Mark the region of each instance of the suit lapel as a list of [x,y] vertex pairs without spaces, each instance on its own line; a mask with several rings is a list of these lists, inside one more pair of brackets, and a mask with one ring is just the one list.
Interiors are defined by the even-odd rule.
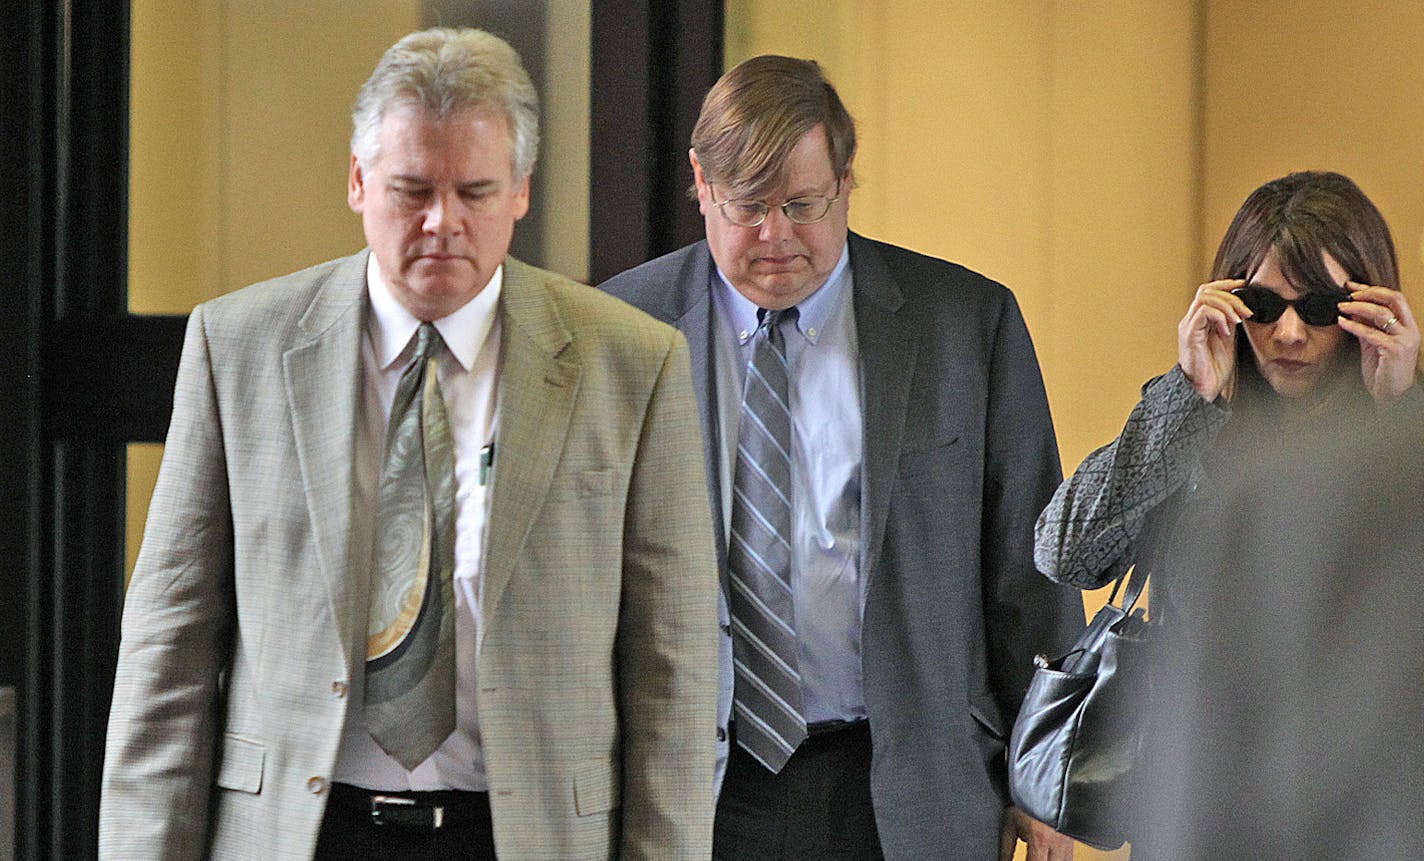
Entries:
[[297,326],[306,340],[283,353],[284,382],[295,445],[314,538],[344,653],[350,654],[354,626],[347,623],[358,614],[364,619],[364,577],[353,567],[366,561],[353,558],[352,510],[355,497],[354,476],[357,406],[361,387],[360,342],[364,329],[366,252],[343,260],[323,284]]
[[499,392],[499,410],[488,540],[485,558],[483,616],[491,618],[509,581],[531,527],[545,499],[569,429],[569,423],[580,380],[579,363],[561,356],[573,340],[549,292],[543,287],[541,272],[507,257],[501,299],[502,323]]
[[861,362],[863,400],[863,477],[861,507],[861,533],[864,537],[859,566],[866,586],[873,573],[873,561],[879,558],[885,531],[889,502],[895,478],[921,331],[909,315],[898,314],[905,300],[899,285],[870,242],[852,233],[849,237],[854,296],[854,309]]
[[721,455],[721,426],[716,417],[718,392],[712,350],[715,323],[711,314],[711,278],[715,277],[709,250],[703,241],[692,247],[685,263],[684,274],[675,280],[674,304],[669,319],[686,338],[690,355],[690,368],[703,431],[704,456],[715,531],[719,568],[725,580],[726,556],[725,528],[723,518],[722,484],[719,467]]

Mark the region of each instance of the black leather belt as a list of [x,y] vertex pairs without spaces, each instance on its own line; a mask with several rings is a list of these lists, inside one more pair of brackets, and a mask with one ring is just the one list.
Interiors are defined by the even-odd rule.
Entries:
[[[844,737],[846,741],[854,741],[852,737],[869,730],[869,719],[861,718],[856,720],[832,720],[809,723],[807,727],[808,740],[802,744],[812,743],[817,745],[839,741]],[[736,746],[736,720],[731,720],[728,725],[731,744]]]
[[868,729],[868,721],[863,719],[849,721],[843,720],[832,720],[809,723],[807,727],[808,736],[813,738],[835,734],[843,731]]
[[468,825],[490,817],[488,794],[481,792],[450,790],[423,792],[395,792],[372,790],[336,782],[331,789],[330,804],[349,811],[369,815],[373,824],[380,826],[431,831]]

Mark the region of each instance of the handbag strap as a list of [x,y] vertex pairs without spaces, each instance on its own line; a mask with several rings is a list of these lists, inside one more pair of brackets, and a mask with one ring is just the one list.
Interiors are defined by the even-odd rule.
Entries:
[[1148,592],[1148,581],[1150,577],[1149,566],[1139,562],[1133,566],[1130,571],[1115,581],[1113,589],[1108,602],[1113,603],[1126,580],[1126,589],[1123,593],[1123,602],[1121,606],[1125,615],[1130,614],[1139,600],[1140,596]]
[[1162,502],[1163,515],[1153,518],[1137,544],[1143,551],[1131,569],[1115,581],[1108,603],[1113,603],[1126,580],[1126,586],[1122,607],[1125,616],[1130,615],[1142,595],[1149,594],[1148,582],[1162,542],[1181,514],[1183,490],[1179,489]]

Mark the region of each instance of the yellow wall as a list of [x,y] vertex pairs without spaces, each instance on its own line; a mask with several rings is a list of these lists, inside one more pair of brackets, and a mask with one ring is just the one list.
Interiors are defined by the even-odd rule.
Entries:
[[1424,305],[1424,187],[1424,5],[1412,0],[1300,0],[1286,7],[1247,0],[1209,0],[1203,53],[1205,70],[1204,199],[1206,230],[1201,253],[1214,253],[1214,244],[1242,198],[1261,181],[1293,170],[1315,168],[1337,170],[1354,178],[1382,211],[1395,237],[1406,295],[1417,314]]
[[357,250],[364,244],[359,222],[345,204],[350,105],[358,87],[387,46],[420,24],[417,0],[305,0],[299,3],[251,2],[247,0],[132,0],[130,175],[130,308],[137,313],[186,314],[195,303],[250,283]]
[[1111,4],[862,2],[806,0],[773,4],[738,0],[728,3],[728,65],[764,51],[814,57],[823,64],[859,124],[858,186],[851,204],[852,227],[860,232],[963,263],[1008,284],[1019,298],[1040,353],[1065,460],[1069,467],[1116,432],[1147,377],[1170,366],[1175,352],[1170,333],[1196,281],[1197,141],[1195,118],[1194,12],[1181,2],[1137,2],[1130,17]]

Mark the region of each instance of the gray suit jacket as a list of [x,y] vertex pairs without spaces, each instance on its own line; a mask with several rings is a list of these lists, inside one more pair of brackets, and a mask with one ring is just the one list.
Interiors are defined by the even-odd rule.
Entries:
[[[195,310],[189,322],[164,460],[126,605],[106,755],[101,822],[103,858],[308,858],[315,844],[349,698],[361,695],[372,523],[353,506],[353,461],[364,325],[366,252],[222,297]],[[480,721],[498,851],[509,858],[706,858],[710,852],[716,680],[715,569],[685,346],[676,332],[593,290],[510,259],[505,270],[498,440],[484,573],[484,642],[479,661]]]
[[[1061,478],[1056,443],[1035,354],[1016,303],[1007,289],[959,266],[851,234],[849,244],[863,392],[864,448],[860,569],[867,582],[863,622],[863,675],[874,749],[872,791],[881,843],[889,859],[995,858],[1006,793],[1003,751],[1037,652],[1051,652],[1083,627],[1079,594],[1056,587],[1036,573],[1032,559],[1033,522]],[[726,577],[717,462],[716,382],[711,354],[711,279],[716,277],[707,243],[700,242],[619,275],[601,287],[681,329],[688,339],[704,432],[705,451],[720,563]],[[721,707],[726,722],[730,705],[730,645],[724,633]]]

